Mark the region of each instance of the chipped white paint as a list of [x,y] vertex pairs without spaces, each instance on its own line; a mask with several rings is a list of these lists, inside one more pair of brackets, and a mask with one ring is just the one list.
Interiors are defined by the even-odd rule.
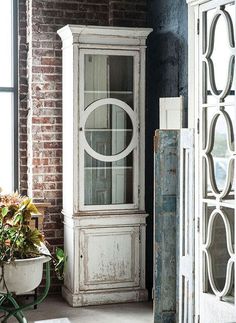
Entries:
[[160,98],[159,103],[160,101],[160,129],[181,129],[183,125],[183,98],[181,95],[180,97],[176,97]]
[[80,273],[80,290],[92,290],[123,287],[135,287],[139,286],[139,235],[140,227],[114,227],[116,228],[84,229],[80,229],[80,266],[82,269]]
[[180,146],[180,176],[181,180],[180,183],[180,222],[179,226],[180,230],[179,237],[180,238],[179,249],[180,258],[179,263],[179,322],[188,323],[194,323],[194,301],[193,297],[194,293],[194,249],[195,245],[194,218],[194,171],[193,173],[194,165],[194,133],[193,129],[181,129]]
[[[144,204],[144,191],[145,125],[145,58],[146,38],[152,29],[140,28],[128,28],[69,25],[62,28],[58,32],[63,41],[63,209],[65,229],[65,249],[68,255],[68,260],[63,291],[64,296],[72,306],[78,306],[107,303],[146,300],[148,295],[145,286],[145,236],[146,216]],[[126,103],[113,97],[100,97],[87,106],[85,104],[85,70],[86,55],[101,57],[110,55],[132,57],[133,65],[133,104],[132,108]],[[118,203],[122,196],[124,187],[122,173],[118,172],[112,179],[112,204],[85,203],[85,187],[84,162],[86,153],[100,163],[114,162],[126,157],[132,152],[134,161],[132,186],[133,190],[133,200],[129,203]],[[98,153],[88,145],[85,133],[85,127],[92,112],[97,111],[96,117],[101,128],[107,128],[99,114],[99,106],[113,105],[118,107],[129,116],[132,124],[132,137],[130,143],[119,153],[109,156]],[[101,74],[108,77],[107,67],[101,63],[97,65]],[[117,116],[118,120],[122,123],[122,119]],[[90,95],[90,89],[86,93]]]
[[65,217],[65,246],[68,256],[68,261],[63,290],[63,295],[72,306],[95,305],[97,304],[132,301],[142,301],[147,299],[147,292],[145,288],[145,238],[146,214],[131,214],[95,216]]

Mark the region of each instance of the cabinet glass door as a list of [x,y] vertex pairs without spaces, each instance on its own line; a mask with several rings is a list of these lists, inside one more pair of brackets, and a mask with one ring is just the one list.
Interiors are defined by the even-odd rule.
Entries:
[[134,95],[135,90],[134,77],[134,56],[86,53],[83,55],[84,69],[84,78],[82,98],[81,125],[80,130],[84,137],[83,157],[84,169],[84,190],[84,206],[107,206],[134,205],[134,160],[137,159],[137,122],[136,109]]

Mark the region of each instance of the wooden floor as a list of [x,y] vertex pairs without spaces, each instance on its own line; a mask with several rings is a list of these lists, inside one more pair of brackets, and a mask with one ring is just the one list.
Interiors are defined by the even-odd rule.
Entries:
[[[55,297],[49,296],[43,303],[39,305],[37,310],[29,310],[25,312],[25,315],[28,320],[28,323],[153,323],[152,308],[152,303],[135,303],[119,304],[100,306],[92,306],[80,308],[72,308],[59,296]],[[16,322],[15,318],[8,321],[10,323]]]

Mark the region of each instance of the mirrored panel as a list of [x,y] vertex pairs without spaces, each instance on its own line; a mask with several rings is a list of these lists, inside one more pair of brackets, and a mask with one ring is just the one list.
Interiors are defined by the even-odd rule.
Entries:
[[215,180],[218,190],[222,191],[226,183],[230,152],[228,148],[228,135],[227,126],[225,118],[221,115],[219,115],[216,122],[213,141],[213,146],[211,152],[211,156],[213,157],[214,165],[214,176]]
[[208,269],[213,272],[213,278],[218,290],[222,291],[224,287],[226,279],[226,273],[228,261],[230,258],[227,247],[226,234],[226,230],[222,218],[218,213],[214,221],[212,232],[209,233],[212,235],[212,243],[209,249],[209,254],[211,258],[212,262],[212,268]]

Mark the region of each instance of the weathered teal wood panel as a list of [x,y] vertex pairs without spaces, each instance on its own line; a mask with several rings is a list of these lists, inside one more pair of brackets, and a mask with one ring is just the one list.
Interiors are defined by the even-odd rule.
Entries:
[[176,284],[177,278],[176,263],[177,265],[176,256],[177,233],[178,215],[177,209],[178,185],[178,169],[179,151],[178,147],[179,141],[179,130],[157,130],[155,134],[154,170],[155,174],[154,181],[155,198],[154,209],[154,235],[155,239],[154,246],[154,308],[154,323],[169,323],[176,322]]

